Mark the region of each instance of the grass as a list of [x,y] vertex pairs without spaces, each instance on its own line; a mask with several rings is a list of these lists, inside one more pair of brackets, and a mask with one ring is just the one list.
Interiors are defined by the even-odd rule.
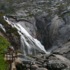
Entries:
[[6,40],[8,39],[3,38],[5,37],[0,36],[0,70],[7,70],[8,66],[9,65],[5,62],[7,61],[4,61],[4,54],[1,54],[5,52],[3,51],[11,44]]

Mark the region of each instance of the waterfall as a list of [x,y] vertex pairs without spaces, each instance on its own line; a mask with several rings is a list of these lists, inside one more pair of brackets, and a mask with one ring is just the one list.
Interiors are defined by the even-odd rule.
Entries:
[[3,25],[1,24],[0,23],[0,27],[5,33],[6,31]]
[[40,42],[41,41],[39,41],[31,36],[24,28],[25,27],[23,27],[18,23],[13,23],[10,21],[9,20],[6,16],[3,16],[5,21],[13,27],[15,27],[18,31],[19,34],[21,38],[21,49],[24,53],[26,55],[32,55],[33,53],[33,55],[38,53],[41,52],[48,54],[50,53],[46,51],[44,47]]

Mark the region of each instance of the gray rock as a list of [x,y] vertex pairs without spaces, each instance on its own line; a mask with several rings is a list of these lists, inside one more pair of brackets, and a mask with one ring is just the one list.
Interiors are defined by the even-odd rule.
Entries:
[[51,70],[62,70],[66,68],[67,68],[67,66],[64,62],[57,58],[53,56],[50,56],[48,60],[46,61],[48,61],[47,66],[48,69]]
[[45,68],[37,68],[39,69],[35,69],[38,70],[49,70]]
[[30,67],[34,70],[35,68],[35,70],[39,67],[36,65],[37,64],[33,65]]
[[62,47],[57,49],[52,52],[56,54],[61,54],[67,58],[70,59],[70,42],[68,42],[64,44],[63,43]]
[[62,42],[61,41],[63,40],[62,37],[58,37],[62,34],[59,33],[59,30],[63,27],[64,27],[65,24],[63,20],[61,19],[63,18],[61,18],[56,15],[54,15],[56,16],[52,19],[49,32],[50,37],[50,41],[52,45],[53,46],[58,45],[56,46],[60,46]]

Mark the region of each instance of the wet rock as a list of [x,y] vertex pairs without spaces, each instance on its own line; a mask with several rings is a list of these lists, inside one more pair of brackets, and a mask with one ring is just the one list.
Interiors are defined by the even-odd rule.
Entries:
[[68,42],[63,45],[62,46],[62,47],[57,49],[52,52],[55,54],[60,54],[64,56],[69,59],[70,59],[70,42]]
[[[70,37],[70,27],[69,20],[70,20],[69,16],[67,20],[67,16],[66,18],[64,17],[60,17],[56,15],[54,15],[56,16],[52,19],[49,31],[49,35],[50,39],[49,40],[52,46],[51,48],[51,52],[53,50],[54,52],[56,48],[57,49],[59,47],[65,47],[63,45],[67,43],[69,41]],[[67,14],[63,14],[65,15]],[[67,15],[68,16],[68,13]]]
[[[36,20],[36,27],[37,27],[37,37],[45,47],[46,49],[50,48],[51,45],[51,43],[50,43],[50,37],[49,37],[49,26],[50,26],[51,17],[48,17],[48,13],[44,13],[39,15],[40,15],[35,17]],[[47,18],[48,17],[48,18]]]
[[67,66],[64,62],[57,58],[53,56],[50,56],[48,60],[46,61],[48,61],[47,64],[47,68],[50,70],[62,70],[66,68],[67,68]]
[[31,69],[36,70],[38,67],[38,65],[34,64],[36,65],[32,65],[31,68]]
[[[50,42],[51,42],[52,46],[55,46],[56,45],[56,46],[59,46],[61,42],[62,43],[60,40],[62,40],[62,38],[58,36],[60,36],[59,30],[61,29],[65,24],[62,18],[59,17],[58,15],[55,15],[55,17],[52,19],[52,21],[51,21],[50,30],[49,30],[50,32],[49,32],[49,35],[50,35]],[[59,39],[61,39],[59,40]],[[54,48],[55,48],[55,47]]]
[[54,15],[52,19],[50,16],[48,18],[48,13],[41,14],[41,15],[36,17],[36,21],[37,31],[37,37],[45,47],[47,49],[51,47],[52,50],[56,49],[58,47],[62,47],[62,45],[68,41],[69,41],[70,37],[70,22],[69,24],[70,20],[70,16],[69,13],[70,15],[69,11],[68,13],[66,13],[62,16],[59,17],[58,15]]
[[35,69],[38,70],[49,70],[45,68],[37,68],[39,69]]

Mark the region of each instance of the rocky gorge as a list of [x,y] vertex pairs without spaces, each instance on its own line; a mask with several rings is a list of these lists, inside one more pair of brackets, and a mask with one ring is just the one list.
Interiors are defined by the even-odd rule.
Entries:
[[[47,54],[40,52],[37,54],[33,56],[34,55],[28,55],[28,58],[30,58],[26,61],[23,60],[22,63],[20,63],[16,65],[17,69],[18,70],[70,70],[70,32],[69,34],[70,30],[70,1],[68,0],[67,1],[63,0],[58,0],[60,1],[56,0],[57,1],[53,0],[52,1],[50,0],[20,0],[21,1],[17,0],[18,1],[11,0],[11,3],[10,0],[6,1],[0,0],[1,4],[0,9],[1,9],[0,18],[0,22],[4,27],[6,31],[5,33],[1,28],[0,32],[4,34],[4,36],[8,39],[12,46],[14,46],[16,52],[16,50],[22,51],[20,50],[22,50],[21,46],[21,42],[20,35],[19,35],[17,30],[16,28],[12,28],[11,24],[10,26],[6,21],[5,22],[3,16],[7,16],[7,17],[11,23],[17,24],[15,23],[21,24],[22,28],[23,26],[31,36],[38,39],[44,46],[44,47],[48,53],[49,51],[50,53],[51,54]],[[24,54],[19,56],[20,58],[25,59]],[[8,13],[5,13],[6,12]],[[26,58],[27,60],[27,57]]]

